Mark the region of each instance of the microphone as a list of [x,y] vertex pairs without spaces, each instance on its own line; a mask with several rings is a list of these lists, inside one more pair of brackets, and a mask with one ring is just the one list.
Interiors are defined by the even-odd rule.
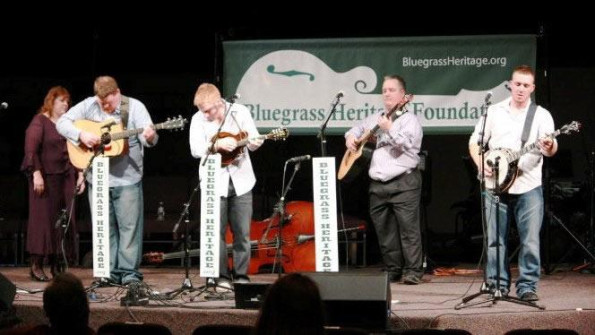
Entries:
[[343,97],[344,97],[344,93],[342,90],[338,92],[336,96],[337,101],[338,100]]
[[8,109],[8,105],[9,106],[7,102],[3,102],[1,103],[0,104],[0,110]]
[[286,163],[293,163],[300,162],[312,159],[310,155],[302,155],[304,156],[299,156],[291,158],[286,161]]
[[241,98],[241,95],[238,93],[236,93],[230,97],[229,96],[226,100],[231,103],[235,103],[235,101]]
[[488,91],[485,97],[484,101],[486,105],[492,104],[491,103],[491,101],[490,101],[493,95],[493,92],[492,91]]
[[495,158],[493,162],[490,158],[486,162],[489,167],[493,168],[498,166],[500,160],[500,156],[498,156],[496,157]]

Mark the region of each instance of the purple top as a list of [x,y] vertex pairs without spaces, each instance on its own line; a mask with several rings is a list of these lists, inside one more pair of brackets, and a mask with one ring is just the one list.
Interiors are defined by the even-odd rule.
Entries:
[[47,117],[42,114],[36,114],[29,125],[26,131],[25,142],[25,155],[21,166],[21,170],[31,174],[36,170],[40,170],[43,175],[50,174],[59,174],[64,173],[69,170],[72,166],[69,161],[69,157],[67,152],[66,139],[57,132],[55,124]]

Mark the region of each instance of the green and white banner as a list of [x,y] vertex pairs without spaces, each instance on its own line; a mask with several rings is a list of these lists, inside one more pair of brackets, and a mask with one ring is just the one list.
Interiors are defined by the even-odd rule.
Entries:
[[501,35],[495,36],[474,36],[344,39],[233,41],[224,42],[224,86],[226,95],[240,93],[242,97],[238,102],[247,106],[260,129],[270,129],[282,126],[289,128],[294,133],[315,134],[329,114],[339,92],[343,92],[344,97],[340,99],[328,125],[327,134],[341,134],[367,115],[385,111],[380,92],[384,75],[398,74],[406,80],[408,92],[415,96],[406,109],[419,117],[426,133],[468,133],[485,110],[484,101],[488,92],[492,93],[492,103],[502,100],[509,96],[506,84],[514,67],[524,64],[535,67],[536,51],[536,35]]

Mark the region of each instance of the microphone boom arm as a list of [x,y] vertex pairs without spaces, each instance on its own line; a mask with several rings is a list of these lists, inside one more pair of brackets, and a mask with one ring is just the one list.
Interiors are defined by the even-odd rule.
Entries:
[[343,92],[339,92],[337,95],[335,100],[332,105],[331,110],[327,116],[326,120],[325,120],[321,126],[318,134],[317,137],[320,138],[321,148],[321,156],[324,157],[326,156],[326,143],[325,130],[329,121],[330,121],[331,116],[335,113],[336,109],[336,106],[339,104],[340,100],[343,96]]

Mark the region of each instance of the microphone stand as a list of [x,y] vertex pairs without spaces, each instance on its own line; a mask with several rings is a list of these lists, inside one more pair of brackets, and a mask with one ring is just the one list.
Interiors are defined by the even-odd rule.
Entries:
[[[327,157],[327,143],[325,135],[325,130],[329,121],[330,121],[331,116],[335,113],[337,105],[339,104],[340,100],[343,96],[343,92],[339,92],[337,95],[335,100],[332,104],[331,110],[323,124],[321,126],[317,137],[320,138],[320,145],[321,157]],[[349,267],[349,251],[350,243],[345,224],[343,213],[343,206],[342,197],[341,182],[336,185],[339,203],[338,203],[340,211],[342,228],[344,236],[345,242],[345,263],[348,270]]]
[[336,109],[336,107],[339,103],[341,98],[344,95],[341,93],[339,93],[336,98],[332,106],[331,110],[323,124],[321,126],[319,132],[317,136],[320,140],[321,152],[321,157],[326,157],[326,145],[327,143],[325,135],[325,130],[329,121],[330,121],[331,116],[335,113]]
[[481,220],[483,232],[483,245],[482,254],[480,258],[484,260],[483,282],[478,293],[476,293],[463,298],[461,303],[454,308],[459,310],[459,305],[462,305],[475,298],[483,294],[491,293],[490,292],[487,279],[487,264],[488,232],[487,227],[485,199],[486,192],[485,181],[485,163],[484,159],[486,150],[486,146],[484,145],[486,124],[488,115],[487,111],[492,102],[487,98],[482,106],[486,110],[485,115],[482,120],[481,130],[479,133],[479,138],[477,143],[479,150],[480,166],[479,171],[480,169],[480,202]]
[[[208,158],[211,154],[215,153],[215,144],[221,132],[222,128],[231,109],[231,108],[235,102],[234,98],[230,99],[229,105],[226,110],[222,121],[217,131],[211,140],[211,145],[209,149],[202,164],[203,167],[208,159]],[[226,103],[226,102],[223,98],[222,100],[221,98],[222,102]]]
[[193,292],[196,290],[193,285],[189,277],[190,257],[190,248],[191,238],[189,232],[189,208],[200,187],[200,179],[193,190],[187,202],[183,204],[183,208],[179,218],[174,227],[172,233],[175,239],[177,239],[177,230],[181,222],[184,221],[185,225],[185,230],[183,238],[184,256],[183,263],[184,261],[185,277],[181,287],[175,290],[165,293],[165,295],[168,299],[172,299],[185,292]]
[[277,230],[277,234],[275,238],[276,252],[273,264],[273,269],[272,273],[275,273],[277,264],[279,264],[278,276],[280,279],[282,270],[281,261],[283,256],[282,249],[283,243],[282,236],[282,232],[283,226],[288,222],[287,218],[285,214],[285,201],[287,193],[291,189],[291,185],[294,179],[297,172],[301,166],[300,160],[295,163],[293,172],[288,182],[287,187],[285,185],[285,177],[288,161],[286,161],[284,167],[282,187],[281,195],[279,200],[275,206],[275,211],[279,216],[279,221]]
[[[590,153],[591,154],[590,158],[589,167],[590,167],[589,174],[589,184],[590,213],[589,228],[588,245],[590,246],[590,250],[595,254],[595,226],[594,222],[595,200],[595,187],[594,183],[595,173],[595,150],[592,149]],[[590,254],[593,262],[591,265],[590,273],[595,273],[595,257],[593,257],[593,254]]]

